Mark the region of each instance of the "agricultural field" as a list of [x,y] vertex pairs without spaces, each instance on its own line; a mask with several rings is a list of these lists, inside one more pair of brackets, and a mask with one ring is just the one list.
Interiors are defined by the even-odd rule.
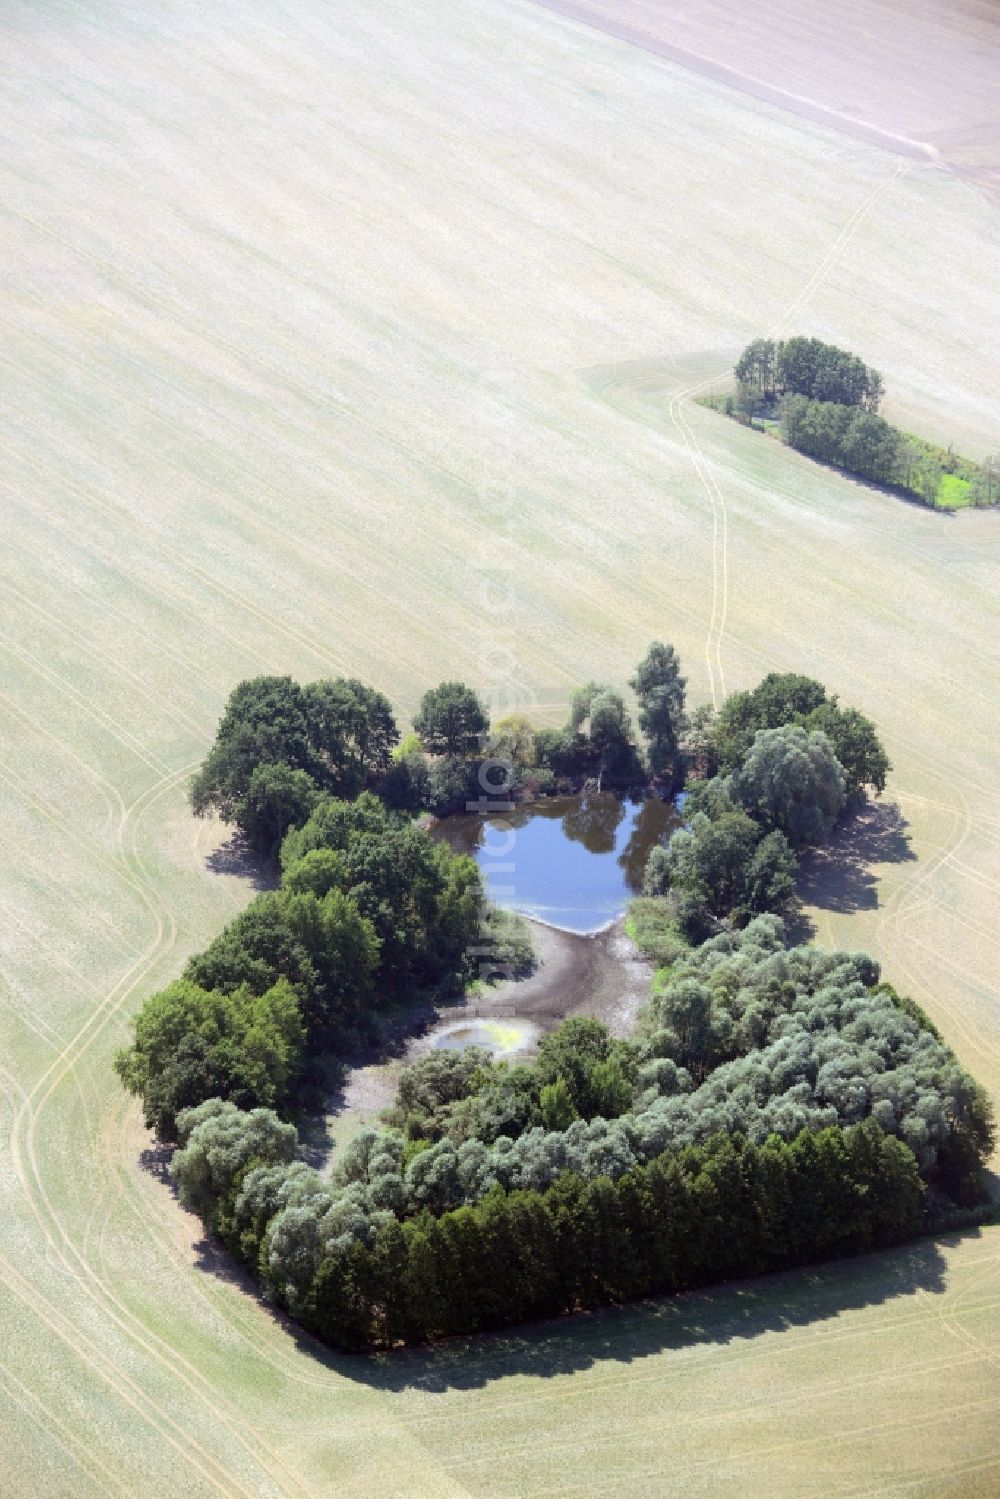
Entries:
[[261,1304],[170,1195],[163,1161],[110,1068],[133,1011],[253,895],[255,877],[227,848],[223,828],[191,819],[184,793],[234,682],[257,672],[358,675],[387,692],[405,720],[426,685],[455,676],[544,723],[561,721],[569,688],[592,674],[620,684],[654,635],[676,644],[696,703],[784,668],[814,675],[877,721],[894,763],[887,806],[806,871],[805,892],[820,943],[868,948],[941,1026],[963,1063],[1000,1097],[997,847],[1000,842],[1000,516],[934,513],[873,492],[696,405],[752,336],[804,332],[851,347],[886,374],[888,419],[978,460],[996,447],[1000,346],[987,336],[1000,285],[1000,219],[979,183],[771,105],[614,36],[521,0],[315,0],[249,9],[230,0],[111,0],[101,7],[11,0],[0,19],[2,302],[0,769],[6,874],[0,890],[0,1305],[0,1485],[9,1496],[590,1496],[989,1496],[1000,1490],[1000,1228],[651,1305],[380,1360],[330,1356]]
[[946,7],[931,0],[844,0],[835,7],[797,5],[793,0],[761,0],[751,8],[732,0],[702,0],[679,11],[652,0],[538,0],[542,4],[800,116],[913,157],[943,164],[987,193],[1000,191],[1000,139],[996,111],[996,80],[1000,59],[1000,38],[989,0],[960,0]]

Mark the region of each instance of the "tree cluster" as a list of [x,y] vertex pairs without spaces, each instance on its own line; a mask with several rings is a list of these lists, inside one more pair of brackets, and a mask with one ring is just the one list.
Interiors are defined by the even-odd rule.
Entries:
[[351,802],[320,795],[303,826],[288,831],[282,849],[281,888],[258,896],[202,953],[190,958],[183,979],[148,999],[136,1018],[134,1042],[115,1063],[125,1086],[142,1097],[146,1119],[163,1138],[172,1136],[177,1112],[214,1095],[247,1106],[289,1107],[307,1055],[349,1044],[370,1033],[379,1013],[408,993],[460,975],[468,953],[480,936],[483,907],[481,877],[473,859],[456,855],[368,792]]
[[873,723],[856,709],[840,707],[836,694],[830,695],[819,681],[794,673],[769,673],[754,690],[732,692],[708,727],[715,767],[725,775],[739,770],[753,746],[757,732],[793,725],[825,734],[843,771],[848,802],[854,803],[869,788],[877,794],[883,792],[891,765]]
[[[722,1133],[697,1146],[664,1150],[644,1165],[634,1165],[615,1176],[562,1171],[547,1186],[507,1188],[495,1181],[474,1203],[436,1213],[427,1208],[403,1219],[393,1210],[390,1186],[399,1153],[388,1138],[366,1143],[369,1184],[336,1193],[302,1162],[291,1162],[289,1143],[277,1118],[262,1111],[236,1119],[226,1106],[208,1105],[183,1120],[186,1143],[173,1162],[181,1196],[262,1279],[270,1294],[312,1331],[336,1347],[355,1350],[467,1333],[661,1292],[677,1292],[737,1275],[756,1274],[836,1254],[852,1254],[898,1242],[920,1229],[923,1187],[911,1151],[873,1123],[802,1132],[789,1141],[773,1135],[759,1144]],[[365,1211],[365,1194],[377,1202]]]
[[874,724],[855,708],[841,708],[836,694],[828,694],[822,683],[794,672],[772,672],[750,692],[730,693],[711,725],[711,740],[718,769],[728,775],[741,767],[761,730],[797,726],[826,736],[844,773],[844,793],[852,803],[869,788],[877,793],[886,789],[886,777],[892,768]]
[[979,465],[895,428],[877,414],[884,388],[882,377],[852,353],[813,338],[797,337],[783,341],[756,339],[745,348],[735,366],[736,392],[725,396],[721,403],[726,413],[752,425],[755,417],[780,415],[782,437],[794,449],[873,482],[901,487],[931,506],[936,505],[945,475],[954,475],[964,481],[969,505],[984,506],[1000,503],[1000,459],[990,456]]
[[385,1117],[411,1141],[449,1140],[457,1146],[472,1138],[486,1143],[517,1138],[530,1129],[564,1130],[577,1119],[615,1118],[632,1107],[638,1083],[638,1050],[627,1041],[612,1039],[604,1023],[589,1017],[573,1017],[542,1038],[533,1064],[494,1061],[486,1050],[472,1046],[460,1052],[430,1052],[402,1069],[394,1106]]
[[884,389],[882,376],[850,352],[817,339],[798,336],[785,340],[757,339],[743,350],[734,370],[738,386],[758,400],[771,401],[789,394],[824,403],[834,403],[876,414]]
[[685,748],[689,764],[697,766],[706,778],[688,782],[685,806],[687,824],[651,853],[646,869],[645,892],[649,897],[670,897],[678,931],[690,941],[702,941],[725,924],[740,926],[757,914],[785,912],[793,898],[799,851],[826,841],[842,814],[857,804],[867,790],[882,791],[890,765],[872,722],[854,709],[842,708],[818,681],[795,674],[771,673],[754,690],[732,693],[716,716],[705,710],[689,728]]
[[923,470],[915,467],[907,452],[903,434],[880,416],[854,406],[810,399],[802,395],[787,395],[781,405],[782,434],[789,445],[811,457],[832,464],[860,477],[886,484],[898,483],[933,501],[940,479],[940,469],[932,473],[933,487],[929,495],[923,493],[929,486]]
[[399,737],[389,702],[384,695],[354,679],[323,680],[302,686],[289,677],[265,676],[242,681],[231,693],[212,748],[191,785],[190,798],[196,816],[217,811],[224,820],[237,826],[252,848],[267,858],[274,854],[288,828],[304,821],[322,792],[350,799],[379,780],[388,769],[391,752]]
[[[562,730],[539,730],[533,736],[532,765],[551,775],[555,783],[565,790],[589,777],[606,784],[628,785],[645,778],[633,733],[631,718],[620,692],[593,680],[572,693],[568,722]],[[648,776],[670,788],[680,783],[683,764],[680,741],[687,722],[684,707],[686,682],[674,647],[654,640],[629,683],[637,698],[639,727],[645,740]]]
[[765,916],[690,953],[665,974],[634,1042],[615,1042],[596,1020],[571,1021],[544,1040],[536,1063],[507,1068],[480,1052],[434,1054],[404,1070],[390,1126],[358,1133],[327,1181],[296,1159],[287,1126],[265,1108],[245,1112],[215,1099],[180,1115],[173,1171],[183,1200],[259,1274],[272,1295],[313,1330],[344,1348],[436,1336],[791,1264],[822,1254],[853,1252],[913,1234],[944,1205],[979,1201],[981,1166],[994,1144],[991,1106],[917,1008],[879,981],[878,967],[867,955],[784,948],[781,921]]

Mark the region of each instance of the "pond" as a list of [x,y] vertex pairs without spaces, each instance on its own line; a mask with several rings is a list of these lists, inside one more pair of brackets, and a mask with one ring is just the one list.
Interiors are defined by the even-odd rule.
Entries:
[[602,929],[623,914],[630,896],[640,892],[646,860],[653,846],[682,821],[674,803],[653,797],[625,801],[605,791],[517,805],[512,812],[487,816],[457,816],[444,819],[434,830],[458,852],[472,854],[482,870],[488,894],[496,904],[570,932],[584,934]]
[[461,1051],[471,1046],[487,1047],[496,1057],[509,1055],[523,1050],[530,1046],[537,1037],[537,1027],[527,1020],[515,1018],[501,1020],[478,1018],[453,1023],[433,1033],[433,1049]]

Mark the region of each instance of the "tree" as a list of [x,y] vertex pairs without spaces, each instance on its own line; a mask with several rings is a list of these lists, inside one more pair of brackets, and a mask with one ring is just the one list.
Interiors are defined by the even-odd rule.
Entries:
[[288,829],[300,825],[308,819],[320,795],[316,782],[306,771],[292,769],[283,763],[261,763],[255,767],[250,777],[246,793],[238,807],[236,819],[247,841],[255,851],[268,858],[274,858]]
[[715,719],[712,731],[720,769],[724,772],[738,769],[748,754],[759,731],[790,724],[823,731],[829,739],[845,773],[847,796],[855,799],[866,785],[881,793],[891,766],[872,722],[857,710],[839,707],[836,696],[829,697],[820,682],[796,673],[769,673],[754,690],[730,694]]
[[864,406],[871,412],[876,412],[883,390],[882,377],[878,372],[868,368],[859,357],[847,351],[813,338],[794,337],[779,344],[777,355],[777,379],[781,388],[816,401],[852,406]]
[[541,729],[536,732],[534,738],[535,763],[538,767],[550,771],[555,777],[573,780],[584,772],[589,754],[589,746],[583,735],[568,726],[564,730]]
[[632,1084],[626,1072],[634,1069],[634,1060],[628,1043],[614,1041],[604,1023],[589,1017],[572,1017],[542,1039],[534,1072],[543,1088],[563,1080],[575,1111],[586,1120],[600,1114],[606,1117],[623,1112],[631,1102]]
[[715,720],[713,733],[718,755],[720,769],[725,772],[737,769],[751,749],[756,735],[761,729],[774,729],[790,723],[799,723],[826,701],[827,695],[822,683],[800,674],[771,672],[752,690],[733,693],[725,700]]
[[398,733],[387,698],[355,679],[324,680],[302,687],[289,677],[264,676],[240,682],[230,697],[214,743],[191,786],[190,797],[196,816],[216,811],[227,821],[235,823],[257,851],[270,856],[287,827],[305,819],[319,789],[353,797],[384,774]]
[[476,768],[463,756],[449,754],[433,762],[429,768],[427,780],[426,802],[437,816],[442,817],[466,811],[470,800],[474,803],[481,789],[477,783]]
[[[866,410],[858,410],[851,419],[842,436],[838,455],[833,459],[851,472],[885,483],[893,482],[898,472],[900,448],[902,441],[900,433],[882,418]],[[940,465],[932,465],[937,473],[932,493],[936,494],[941,475]]]
[[718,769],[718,753],[715,736],[715,710],[711,704],[701,704],[690,713],[680,746],[689,774],[700,780],[704,780],[714,776]]
[[975,506],[990,506],[1000,503],[1000,455],[990,455],[985,458],[973,477],[970,492],[970,502]]
[[542,1086],[539,1098],[539,1111],[542,1125],[549,1130],[566,1130],[578,1115],[566,1079],[560,1075],[551,1083]]
[[732,796],[764,827],[783,832],[795,849],[825,842],[843,810],[846,792],[845,776],[827,737],[819,731],[808,732],[799,726],[787,726],[759,731],[742,767],[731,779]]
[[678,760],[678,740],[684,725],[685,679],[681,676],[679,662],[675,648],[654,640],[629,684],[635,692],[639,703],[639,726],[647,741],[650,768],[654,776],[675,773]]
[[281,851],[281,867],[286,870],[312,849],[331,849],[345,852],[358,835],[367,834],[379,837],[406,821],[392,812],[373,794],[366,792],[352,801],[326,796],[319,799],[306,823],[290,831],[284,840]]
[[775,393],[777,377],[777,347],[773,339],[756,339],[745,347],[733,370],[738,386],[762,399],[772,399]]
[[568,729],[575,734],[580,732],[590,716],[592,703],[595,698],[611,690],[611,689],[593,680],[585,685],[574,690],[571,695]]
[[854,474],[883,483],[896,482],[908,465],[912,473],[913,458],[907,458],[902,433],[864,406],[812,399],[800,394],[788,394],[783,399],[781,409],[782,433],[789,445],[821,461],[837,465]]
[[182,1204],[198,1214],[213,1228],[218,1202],[229,1193],[241,1171],[251,1162],[271,1164],[292,1162],[298,1143],[295,1127],[281,1122],[272,1110],[258,1109],[247,1112],[219,1099],[210,1099],[198,1107],[184,1111],[177,1119],[178,1141],[182,1148],[176,1151],[171,1162],[171,1174],[177,1183]]
[[844,771],[846,795],[849,801],[856,801],[869,786],[878,794],[884,791],[888,773],[892,767],[872,721],[855,709],[839,707],[835,698],[819,705],[804,718],[804,727],[810,730],[820,730],[826,735]]
[[507,762],[516,769],[531,767],[535,761],[535,733],[526,715],[519,713],[511,713],[500,719],[492,726],[487,746],[487,754],[491,758]]
[[134,1020],[134,1044],[116,1054],[115,1067],[127,1090],[142,1097],[146,1122],[164,1139],[174,1138],[178,1113],[211,1097],[227,1098],[240,1107],[284,1107],[301,1071],[305,1033],[297,997],[288,982],[280,978],[260,996],[243,987],[228,994],[205,990],[189,980],[178,980],[148,1000]]
[[308,725],[311,745],[321,764],[321,782],[325,789],[342,796],[352,796],[384,774],[388,767],[393,748],[400,739],[389,700],[382,694],[356,679],[334,679],[311,683],[302,690],[302,699]]
[[756,913],[783,911],[794,896],[797,859],[783,834],[777,831],[762,838],[760,825],[743,810],[733,808],[712,820],[702,812],[694,812],[688,826],[677,830],[667,844],[653,849],[647,863],[644,888],[647,895],[671,894],[686,931],[711,931],[713,924],[704,913],[717,922],[729,919],[740,925]]
[[414,727],[426,749],[434,754],[455,756],[475,753],[488,726],[488,717],[479,699],[473,690],[458,682],[444,682],[425,693],[414,721]]
[[605,689],[594,697],[590,706],[590,742],[600,757],[601,769],[612,771],[626,764],[630,760],[631,744],[631,721],[621,695],[609,689]]
[[798,859],[783,832],[775,831],[765,836],[757,846],[748,869],[743,899],[747,913],[753,915],[768,913],[784,914],[795,896]]
[[728,1028],[725,1015],[713,1007],[711,989],[693,979],[682,979],[670,985],[659,997],[656,1016],[657,1026],[651,1041],[657,1055],[666,1056],[685,1069],[697,1080],[701,1080],[717,1063],[724,1053],[724,1037]]
[[289,677],[263,676],[243,681],[231,693],[212,748],[192,783],[190,797],[196,816],[217,810],[226,821],[235,821],[257,765],[278,763],[313,774],[318,768],[317,759],[310,743],[308,721],[301,687]]

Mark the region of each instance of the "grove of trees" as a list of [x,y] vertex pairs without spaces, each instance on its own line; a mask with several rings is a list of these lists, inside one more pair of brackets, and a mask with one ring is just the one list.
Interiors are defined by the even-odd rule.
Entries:
[[119,1054],[115,1064],[125,1086],[142,1098],[146,1120],[163,1138],[172,1139],[179,1111],[212,1097],[289,1111],[309,1055],[352,1048],[377,1033],[378,1016],[409,993],[443,983],[461,984],[470,949],[481,946],[484,904],[480,873],[473,859],[457,855],[367,792],[351,802],[319,794],[304,825],[288,831],[282,850],[281,887],[256,897],[203,952],[189,959],[183,978],[147,1000],[134,1021],[134,1043]]
[[791,446],[809,456],[876,483],[898,486],[934,507],[946,476],[953,475],[967,495],[965,502],[976,507],[1000,503],[1000,459],[990,456],[980,466],[896,429],[877,413],[884,391],[883,377],[853,353],[814,338],[794,337],[786,340],[758,339],[747,345],[734,366],[736,391],[722,402],[727,413],[751,424],[757,416],[778,416],[782,437]]
[[733,370],[739,386],[761,400],[772,401],[789,393],[811,400],[860,408],[876,414],[884,389],[883,377],[852,353],[814,338],[797,336],[786,340],[757,339],[751,342],[743,351]]
[[182,1199],[260,1276],[270,1295],[319,1335],[344,1348],[367,1347],[487,1327],[887,1244],[956,1217],[956,1207],[981,1200],[981,1167],[993,1144],[990,1103],[913,1003],[879,982],[878,965],[865,955],[785,947],[782,924],[771,915],[692,949],[663,974],[633,1041],[613,1040],[597,1020],[572,1020],[544,1039],[534,1064],[493,1062],[485,1051],[431,1054],[405,1068],[387,1124],[355,1135],[328,1181],[296,1159],[287,1129],[272,1112],[215,1100],[180,1115],[173,1171]]
[[651,999],[631,1039],[614,1038],[599,1020],[577,1016],[543,1037],[533,1062],[507,1063],[480,1049],[430,1053],[402,1068],[395,1102],[380,1124],[355,1135],[326,1179],[301,1160],[291,1116],[302,1104],[311,1066],[377,1035],[381,1016],[415,992],[463,986],[487,935],[512,972],[528,958],[513,919],[486,909],[477,864],[430,837],[411,817],[436,784],[480,788],[484,756],[510,765],[517,777],[644,774],[625,701],[618,691],[594,681],[574,693],[565,729],[536,731],[518,714],[492,726],[472,690],[451,681],[425,694],[411,739],[400,741],[384,698],[354,681],[297,686],[287,678],[259,678],[236,689],[191,795],[196,810],[218,809],[265,853],[280,848],[280,886],[258,897],[140,1011],[115,1067],[160,1138],[177,1144],[171,1167],[181,1198],[258,1276],[269,1295],[315,1333],[348,1350],[486,1328],[888,1244],[976,1209],[994,1133],[991,1106],[918,1006],[885,983],[870,956],[789,945],[780,914],[792,900],[799,851],[823,840],[864,793],[883,789],[889,765],[873,724],[806,676],[773,674],[713,712],[684,713],[684,683],[674,648],[654,642],[633,679],[650,775],[675,786],[687,771],[686,824],[650,856],[640,921],[660,965]]
[[384,695],[354,679],[323,680],[302,687],[291,678],[271,676],[242,681],[231,694],[214,743],[191,786],[190,797],[196,816],[216,810],[224,820],[237,826],[257,853],[272,856],[288,828],[306,819],[319,793],[352,799],[387,771],[391,753],[399,738],[391,707]]
[[841,707],[818,681],[793,673],[770,673],[755,689],[730,694],[717,714],[702,714],[697,730],[697,765],[702,777],[688,783],[685,805],[687,823],[650,854],[645,879],[646,895],[667,899],[677,930],[688,940],[701,941],[727,925],[740,927],[757,914],[786,912],[794,896],[799,852],[827,841],[841,816],[855,808],[867,791],[882,792],[891,765],[872,722],[855,709]]

